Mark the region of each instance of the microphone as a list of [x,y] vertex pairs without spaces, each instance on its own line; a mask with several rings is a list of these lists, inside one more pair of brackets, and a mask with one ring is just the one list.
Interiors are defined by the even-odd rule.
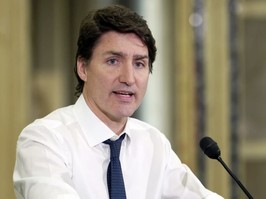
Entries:
[[226,170],[236,182],[246,195],[249,199],[253,199],[253,198],[246,188],[244,186],[233,173],[225,163],[222,159],[221,156],[221,152],[217,144],[212,138],[208,137],[205,137],[200,140],[200,147],[202,150],[209,158],[218,160]]

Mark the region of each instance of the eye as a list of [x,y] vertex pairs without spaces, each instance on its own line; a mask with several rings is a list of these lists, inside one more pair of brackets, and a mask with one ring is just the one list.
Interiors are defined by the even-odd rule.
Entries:
[[146,64],[144,62],[138,61],[135,63],[136,68],[145,68],[146,66]]
[[107,60],[107,64],[112,65],[116,65],[118,62],[118,60],[114,58],[109,59]]

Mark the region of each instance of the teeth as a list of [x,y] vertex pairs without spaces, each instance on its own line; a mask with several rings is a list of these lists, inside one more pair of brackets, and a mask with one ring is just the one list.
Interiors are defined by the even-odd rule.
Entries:
[[132,93],[126,92],[115,92],[115,93],[123,95],[132,95]]
[[131,95],[128,93],[123,93],[119,92],[119,94],[124,95]]

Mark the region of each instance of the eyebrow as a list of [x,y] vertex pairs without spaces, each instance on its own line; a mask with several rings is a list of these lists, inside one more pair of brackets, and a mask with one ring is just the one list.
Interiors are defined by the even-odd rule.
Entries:
[[149,59],[148,55],[135,55],[134,58],[136,58],[138,60],[145,59]]
[[[109,55],[109,54],[121,57],[125,57],[127,55],[125,53],[117,51],[114,51],[110,50],[112,51],[107,51],[102,54],[105,55]],[[149,59],[148,55],[134,55],[134,58],[138,60],[145,59]]]

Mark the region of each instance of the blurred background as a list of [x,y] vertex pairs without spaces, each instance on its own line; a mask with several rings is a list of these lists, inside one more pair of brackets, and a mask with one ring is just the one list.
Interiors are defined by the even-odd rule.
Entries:
[[136,11],[146,19],[157,41],[158,53],[149,85],[148,91],[143,103],[134,116],[150,123],[160,129],[169,139],[174,149],[184,163],[186,163],[207,187],[227,198],[238,199],[246,197],[219,163],[204,156],[198,144],[202,137],[209,136],[216,140],[221,149],[223,159],[256,199],[265,198],[266,168],[266,10],[266,0],[104,0],[0,0],[0,173],[0,199],[14,199],[12,176],[15,160],[16,140],[22,129],[36,118],[43,117],[54,109],[75,103],[75,81],[73,70],[77,36],[80,22],[89,10],[112,4],[122,4]]

